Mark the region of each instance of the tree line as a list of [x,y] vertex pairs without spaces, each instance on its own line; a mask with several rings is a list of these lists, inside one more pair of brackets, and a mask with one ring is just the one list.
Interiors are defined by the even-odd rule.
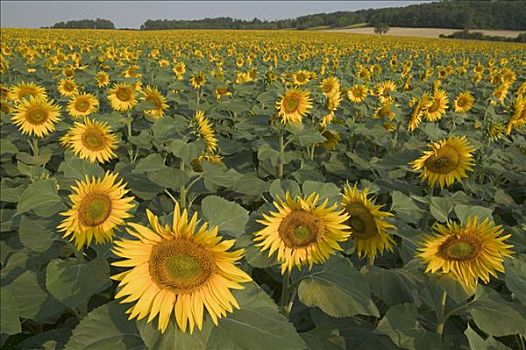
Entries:
[[112,21],[105,19],[97,18],[96,20],[88,19],[77,20],[73,20],[65,22],[59,22],[48,28],[59,29],[115,29],[114,23]]

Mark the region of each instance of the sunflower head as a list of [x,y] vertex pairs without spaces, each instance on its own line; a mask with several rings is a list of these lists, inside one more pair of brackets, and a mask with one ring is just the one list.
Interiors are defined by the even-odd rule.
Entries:
[[71,116],[75,118],[84,117],[89,115],[97,111],[99,105],[99,101],[94,95],[87,93],[82,93],[73,96],[73,97],[68,104],[68,111]]
[[218,141],[214,131],[212,123],[205,116],[203,111],[197,111],[194,118],[196,122],[199,135],[204,141],[207,147],[207,152],[212,153],[216,152],[218,148]]
[[117,174],[112,174],[107,172],[103,178],[89,178],[86,176],[85,180],[76,182],[76,186],[72,187],[74,193],[69,196],[72,203],[72,208],[60,214],[66,217],[58,226],[58,230],[64,232],[64,237],[68,238],[74,242],[76,247],[80,250],[84,245],[89,246],[93,239],[98,245],[112,240],[115,228],[124,224],[124,219],[131,217],[130,211],[133,207],[133,197],[125,197],[128,191],[125,186],[122,180],[117,182]]
[[357,85],[352,86],[348,91],[347,95],[350,101],[354,102],[355,103],[359,103],[363,102],[366,98],[368,94],[369,90],[366,86],[361,84],[357,84]]
[[121,83],[119,84],[115,84],[113,88],[108,91],[108,99],[110,102],[113,109],[117,111],[128,111],[132,109],[137,103],[136,94],[136,90],[135,86],[125,83]]
[[322,92],[327,96],[331,95],[340,90],[340,84],[338,79],[334,77],[328,77],[322,81],[321,86]]
[[425,151],[423,156],[412,162],[413,170],[420,172],[420,176],[422,180],[427,180],[430,186],[440,185],[441,189],[445,186],[450,186],[455,182],[468,177],[467,172],[473,170],[473,154],[474,148],[469,144],[468,140],[465,136],[461,137],[454,136],[431,144],[430,146],[431,150]]
[[376,205],[373,201],[368,198],[369,194],[369,187],[360,192],[356,186],[352,187],[347,183],[344,188],[344,193],[342,201],[342,206],[344,210],[349,216],[347,222],[352,232],[352,237],[359,258],[366,257],[372,262],[378,254],[383,254],[384,251],[393,251],[394,240],[388,232],[395,226],[384,219],[394,215],[381,209],[383,205]]
[[310,96],[310,92],[296,89],[291,89],[286,92],[277,103],[278,114],[280,117],[283,124],[291,123],[294,124],[300,124],[302,121],[302,119],[308,112],[312,107],[312,102]]
[[63,96],[72,96],[78,93],[78,87],[76,83],[73,79],[68,78],[66,79],[62,79],[59,83],[58,89],[59,93]]
[[116,136],[112,134],[110,129],[106,122],[93,121],[89,119],[85,119],[84,123],[76,122],[74,125],[61,139],[62,144],[70,147],[77,156],[83,159],[87,159],[92,162],[98,162],[103,163],[110,160],[116,156],[115,151],[118,145],[118,140]]
[[21,132],[32,136],[41,137],[48,135],[51,132],[55,130],[55,124],[60,118],[60,107],[54,104],[53,101],[49,101],[44,97],[40,96],[34,97],[30,96],[29,99],[23,99],[15,108],[15,110],[11,119],[14,124],[18,126]]
[[338,243],[344,241],[349,237],[348,226],[343,223],[348,219],[348,215],[337,209],[337,205],[328,206],[328,199],[320,204],[319,195],[313,193],[307,197],[298,196],[293,198],[286,192],[285,200],[279,199],[273,203],[277,211],[264,214],[262,220],[257,221],[266,227],[256,233],[254,239],[262,251],[269,250],[269,258],[277,251],[277,258],[281,265],[282,275],[286,270],[290,273],[294,266],[300,269],[304,265],[308,264],[310,269],[314,263],[323,263],[336,251],[341,249]]
[[417,256],[427,264],[426,272],[447,274],[459,281],[469,290],[474,290],[479,279],[488,284],[491,275],[496,276],[497,271],[504,272],[503,259],[512,255],[511,246],[504,242],[510,235],[502,235],[503,228],[487,218],[482,222],[478,217],[469,217],[464,226],[451,221],[446,225],[435,224],[435,234],[426,237],[419,250]]
[[448,103],[449,101],[446,92],[439,87],[434,88],[434,93],[430,104],[425,113],[427,120],[431,122],[437,121],[441,119],[446,111],[448,107]]
[[182,211],[177,203],[173,215],[173,225],[161,225],[157,216],[147,210],[149,227],[131,223],[128,231],[135,239],[123,239],[115,242],[114,253],[125,260],[114,262],[114,266],[124,267],[128,270],[111,277],[119,282],[120,289],[115,297],[119,299],[125,297],[121,303],[135,302],[128,312],[131,318],[144,319],[147,315],[149,323],[158,315],[158,327],[161,332],[165,331],[170,319],[174,315],[179,329],[185,333],[188,328],[191,334],[195,327],[202,330],[205,308],[214,323],[218,325],[218,319],[225,316],[239,306],[231,291],[233,289],[243,289],[242,284],[251,280],[250,276],[236,266],[236,262],[242,258],[243,250],[228,251],[235,244],[234,240],[222,241],[218,234],[218,228],[209,229],[206,222],[198,228],[197,213],[190,218],[186,209]]
[[468,91],[465,91],[458,95],[456,99],[454,101],[454,108],[455,112],[460,113],[465,113],[472,109],[474,104],[474,98],[472,94]]
[[165,112],[168,108],[168,104],[166,102],[166,98],[161,94],[157,88],[147,85],[142,91],[143,96],[143,100],[153,105],[153,108],[145,110],[145,114],[156,119],[160,118],[164,116]]
[[8,91],[6,95],[7,98],[12,101],[19,102],[24,99],[28,99],[31,97],[39,97],[46,98],[47,96],[45,89],[43,87],[39,86],[33,82],[22,82],[18,84],[11,87]]

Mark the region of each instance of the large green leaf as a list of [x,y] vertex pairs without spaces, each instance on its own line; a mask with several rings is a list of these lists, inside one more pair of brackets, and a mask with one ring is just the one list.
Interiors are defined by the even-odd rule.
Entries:
[[431,197],[430,209],[431,213],[437,221],[442,222],[446,222],[448,218],[449,213],[454,209],[454,205],[449,199],[438,197]]
[[167,328],[163,334],[157,328],[157,321],[147,323],[145,320],[137,321],[137,327],[144,342],[147,348],[153,350],[184,350],[188,349],[197,350],[203,350],[207,349],[207,342],[214,325],[209,318],[204,322],[202,331],[195,329],[191,335],[189,332],[184,333],[179,330],[173,317],[171,317]]
[[304,342],[293,327],[283,315],[279,313],[276,304],[255,284],[247,284],[244,289],[234,293],[239,303],[240,309],[220,320],[218,326],[213,328],[212,333],[208,341],[207,349],[211,350],[234,349],[268,350],[269,349],[292,350],[303,349],[306,347]]
[[2,287],[0,290],[1,295],[0,302],[0,333],[4,333],[9,335],[16,334],[21,332],[21,326],[19,317],[19,313],[16,301],[12,293],[9,289]]
[[526,336],[526,308],[518,304],[505,301],[496,291],[479,285],[475,295],[474,302],[470,304],[470,312],[476,325],[487,334],[498,337],[502,336],[520,334]]
[[505,259],[504,264],[506,273],[505,276],[505,282],[507,287],[522,304],[526,306],[526,255],[522,255],[515,258]]
[[65,177],[78,180],[84,180],[86,176],[102,177],[104,174],[104,170],[100,166],[89,161],[84,159],[74,158],[62,162],[57,170],[63,172]]
[[398,191],[394,191],[392,195],[392,206],[391,210],[396,212],[398,215],[398,217],[407,222],[414,223],[418,223],[418,222],[422,216],[420,208],[416,205],[413,199],[406,195]]
[[340,200],[341,195],[340,190],[335,184],[331,183],[325,183],[307,180],[303,183],[302,187],[304,195],[307,196],[313,193],[319,194],[321,202],[328,198],[329,203],[334,203]]
[[405,303],[414,302],[416,293],[418,280],[410,271],[398,268],[384,269],[377,267],[372,267],[367,275],[369,285],[373,293],[384,301],[389,306]]
[[338,330],[328,326],[322,328],[318,327],[314,329],[307,332],[299,333],[307,345],[307,350],[341,350],[345,349],[345,339],[340,335]]
[[127,306],[121,305],[116,302],[110,302],[92,311],[81,320],[77,327],[73,330],[72,335],[65,346],[64,350],[104,350],[108,349],[117,350],[139,349],[144,348],[144,343],[139,335],[134,321],[130,321],[125,313]]
[[469,343],[471,349],[482,350],[507,350],[508,348],[503,344],[496,340],[491,336],[486,339],[484,339],[471,328],[469,323],[464,333],[468,339]]
[[53,242],[57,237],[57,233],[48,229],[46,223],[41,220],[33,219],[26,216],[22,216],[19,225],[19,231],[18,231],[20,240],[24,245],[34,251],[39,252],[45,252],[51,246]]
[[49,179],[36,182],[33,183],[26,188],[22,194],[17,206],[17,213],[24,213],[33,210],[38,215],[42,217],[48,217],[60,211],[65,209],[65,207],[60,196],[58,195],[58,191],[56,183],[53,180]]
[[461,223],[464,224],[467,222],[468,217],[478,217],[480,221],[481,221],[487,218],[492,219],[492,211],[491,209],[479,206],[473,206],[460,204],[455,206],[454,210]]
[[349,317],[357,314],[366,315],[379,316],[379,312],[370,297],[370,291],[366,280],[362,274],[356,270],[348,260],[338,256],[334,256],[326,263],[307,275],[300,283],[298,289],[298,295],[302,303],[308,306],[317,306],[326,313],[334,317]]
[[91,261],[80,262],[76,259],[71,258],[67,259],[54,259],[48,265],[46,271],[46,285],[50,293],[56,298],[67,306],[71,308],[87,303],[90,297],[94,294],[110,285],[109,274],[109,266],[106,260],[98,258]]
[[220,231],[237,237],[243,233],[249,218],[248,211],[235,202],[232,202],[217,196],[208,196],[201,202],[203,215],[208,221],[211,226],[218,226]]

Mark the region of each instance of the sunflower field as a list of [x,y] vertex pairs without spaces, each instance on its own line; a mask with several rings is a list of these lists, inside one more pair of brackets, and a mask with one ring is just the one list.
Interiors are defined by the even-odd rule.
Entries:
[[1,344],[5,349],[313,349],[526,349],[526,46],[522,44],[390,37],[295,31],[123,31],[2,29],[1,34]]

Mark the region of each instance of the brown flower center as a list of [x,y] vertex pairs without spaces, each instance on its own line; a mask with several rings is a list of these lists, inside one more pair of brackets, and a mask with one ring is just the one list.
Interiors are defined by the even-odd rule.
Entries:
[[215,272],[216,266],[213,254],[202,247],[190,241],[179,238],[172,239],[174,240],[163,241],[155,246],[152,250],[149,262],[149,271],[151,276],[154,281],[160,288],[170,290],[177,294],[187,294],[191,293],[205,283]]
[[123,102],[127,102],[131,100],[131,94],[128,88],[119,88],[116,92],[116,96],[119,100]]
[[279,226],[278,231],[280,237],[288,248],[300,248],[305,247],[318,240],[319,236],[323,233],[323,223],[320,218],[308,212],[302,211],[293,211],[284,218]]
[[449,260],[462,261],[468,261],[473,259],[477,257],[480,253],[482,249],[482,242],[480,238],[472,234],[465,234],[461,236],[452,236],[447,239],[439,248],[439,254],[443,257]]
[[298,108],[300,103],[299,98],[300,97],[293,95],[291,95],[284,98],[283,105],[287,113],[291,113],[295,112]]
[[366,207],[361,203],[355,202],[347,205],[346,210],[350,217],[347,221],[347,225],[351,227],[354,238],[362,239],[366,239],[375,237],[378,233],[378,231],[374,217]]
[[30,124],[37,125],[41,125],[45,123],[48,119],[48,111],[44,108],[40,106],[34,106],[27,111],[26,115],[26,119]]
[[92,151],[100,151],[106,147],[106,138],[103,132],[97,128],[87,128],[82,135],[81,139],[83,145],[87,148]]
[[90,193],[85,195],[80,204],[79,211],[79,219],[81,223],[85,226],[93,227],[101,224],[111,215],[112,204],[111,200],[107,194],[98,192]]
[[459,162],[459,154],[453,147],[445,146],[435,151],[435,153],[427,159],[424,163],[427,169],[435,173],[446,174],[456,169]]
[[89,108],[91,104],[90,103],[87,99],[83,98],[78,98],[75,103],[75,109],[80,112],[86,112]]

